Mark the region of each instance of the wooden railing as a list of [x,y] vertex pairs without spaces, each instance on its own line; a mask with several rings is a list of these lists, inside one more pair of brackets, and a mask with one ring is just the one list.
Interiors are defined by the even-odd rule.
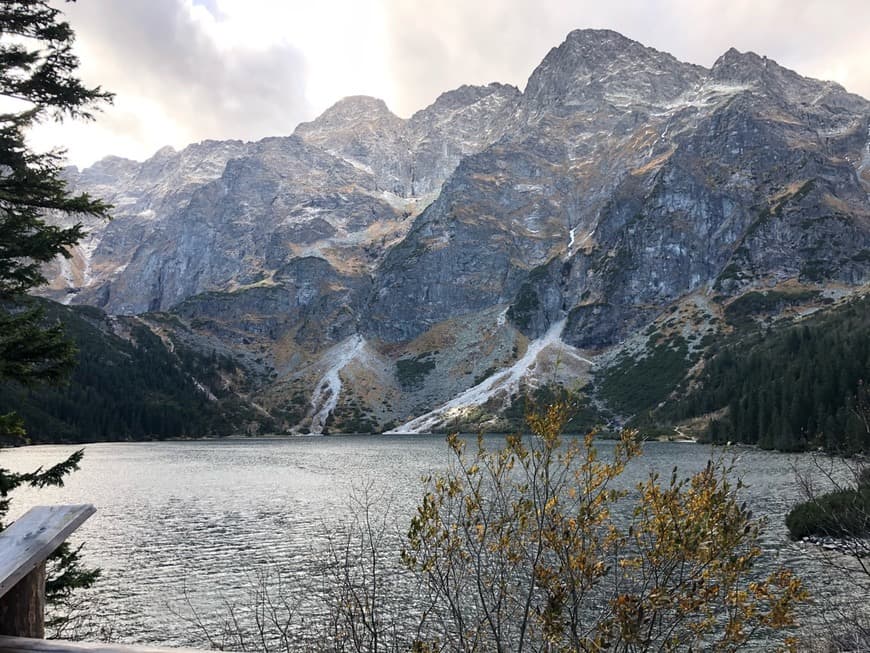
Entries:
[[44,639],[45,584],[46,558],[97,510],[91,505],[66,505],[62,506],[42,506],[33,508],[0,533],[0,635],[6,635]]
[[68,641],[60,640],[50,640],[18,637],[0,636],[0,653],[206,653],[200,650],[173,648],[159,648],[155,647]]
[[45,588],[46,558],[97,510],[91,505],[59,505],[34,507],[0,533],[0,653],[204,653],[193,649],[161,648],[44,639]]

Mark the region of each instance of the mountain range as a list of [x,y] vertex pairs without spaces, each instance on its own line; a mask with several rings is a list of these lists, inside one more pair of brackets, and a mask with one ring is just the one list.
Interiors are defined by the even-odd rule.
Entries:
[[[167,147],[142,163],[110,156],[83,170],[66,170],[69,185],[114,204],[113,221],[88,224],[89,233],[68,259],[52,265],[44,295],[63,304],[95,306],[113,317],[102,326],[122,338],[135,325],[156,335],[167,351],[183,350],[230,359],[234,374],[192,380],[212,402],[228,396],[249,408],[239,429],[291,432],[377,431],[420,432],[453,428],[509,428],[511,414],[528,392],[557,386],[582,398],[599,419],[617,424],[662,402],[699,372],[709,346],[746,328],[768,328],[864,295],[870,272],[870,102],[833,83],[806,78],[761,55],[728,50],[710,68],[689,64],[608,30],[576,30],[549,52],[521,90],[508,85],[464,86],[445,93],[405,121],[373,97],[347,97],[290,135],[253,142],[205,141],[176,152]],[[662,352],[678,361],[676,372],[645,405],[619,401],[618,381],[637,361],[656,361]],[[742,323],[729,318],[748,296],[769,298]]]

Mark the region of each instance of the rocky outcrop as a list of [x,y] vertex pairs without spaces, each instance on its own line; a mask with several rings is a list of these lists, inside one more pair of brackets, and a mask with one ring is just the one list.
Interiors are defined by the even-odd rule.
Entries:
[[501,138],[508,129],[520,95],[515,87],[499,84],[485,86],[464,86],[439,96],[432,105],[415,113],[409,120],[405,121],[392,114],[382,100],[361,96],[344,98],[312,122],[299,125],[294,133],[307,142],[323,149],[374,175],[380,188],[404,197],[422,197],[437,191],[462,158],[476,153]]
[[314,121],[301,124],[295,129],[295,135],[307,143],[323,149],[331,154],[372,175],[382,189],[403,196],[409,195],[411,171],[409,157],[409,147],[404,128],[405,121],[393,114],[382,100],[364,96],[347,97],[335,104]]
[[464,86],[440,95],[433,104],[411,116],[406,125],[407,137],[411,153],[411,167],[410,194],[420,196],[439,191],[442,184],[456,168],[461,160],[477,153],[499,140],[513,128],[513,118],[521,94],[517,88],[507,85],[494,83],[487,86]]
[[[610,118],[619,113],[628,114],[654,108],[660,109],[674,103],[702,82],[708,72],[703,67],[681,62],[669,54],[652,49],[610,30],[574,30],[559,47],[553,48],[529,78],[521,103],[524,121],[528,125],[560,119],[574,120],[578,113]],[[623,111],[611,112],[610,107]]]
[[268,284],[257,285],[231,293],[202,293],[188,299],[174,308],[172,313],[211,333],[221,333],[222,339],[231,341],[236,345],[248,345],[255,341],[279,343],[291,340],[301,351],[316,352],[334,345],[357,332],[358,328],[355,308],[359,303],[360,297],[368,294],[371,282],[365,277],[342,275],[320,257],[304,257],[292,261],[278,270]]

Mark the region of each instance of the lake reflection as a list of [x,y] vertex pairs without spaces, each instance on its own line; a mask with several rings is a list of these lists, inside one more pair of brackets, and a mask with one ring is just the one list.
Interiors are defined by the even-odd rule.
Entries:
[[[390,495],[398,529],[403,530],[422,493],[421,475],[445,468],[450,455],[442,436],[334,436],[326,438],[258,439],[145,443],[112,443],[87,445],[82,470],[73,474],[64,488],[17,492],[10,518],[39,503],[94,503],[99,510],[77,533],[75,541],[85,541],[85,562],[102,568],[103,576],[94,592],[119,641],[173,645],[205,645],[177,612],[185,613],[187,596],[204,615],[219,615],[224,601],[240,600],[255,570],[271,564],[302,585],[324,557],[325,538],[348,512],[352,490],[370,484],[375,492]],[[737,450],[737,470],[749,487],[745,495],[754,511],[770,520],[764,536],[765,549],[786,565],[796,567],[810,585],[821,589],[828,584],[827,570],[808,559],[803,548],[787,542],[783,516],[798,497],[791,465],[808,465],[806,458],[753,450]],[[633,485],[657,469],[666,479],[676,464],[684,475],[701,469],[710,457],[723,453],[699,444],[647,442],[643,457],[630,464],[623,482]],[[53,464],[78,448],[70,446],[35,446],[1,451],[0,464],[16,472]],[[604,455],[613,450],[612,441],[598,443]],[[501,438],[490,436],[486,443],[496,446]]]

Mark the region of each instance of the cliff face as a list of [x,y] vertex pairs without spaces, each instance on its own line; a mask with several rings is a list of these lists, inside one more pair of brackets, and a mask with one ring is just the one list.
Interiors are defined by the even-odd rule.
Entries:
[[[438,198],[419,218],[401,245],[391,250],[379,270],[373,323],[380,338],[401,341],[454,314],[504,302],[517,304],[515,324],[531,337],[541,336],[553,322],[568,314],[565,341],[584,347],[614,344],[631,328],[682,295],[702,288],[731,293],[753,286],[793,278],[808,282],[831,280],[860,285],[867,277],[863,251],[868,247],[866,163],[868,103],[833,84],[806,79],[754,54],[727,53],[709,70],[687,65],[610,32],[575,32],[534,71],[518,108],[517,126],[497,144],[462,162]],[[421,300],[409,314],[398,299],[412,296]],[[548,268],[529,281],[529,272],[541,266]]]
[[[105,168],[101,181],[123,189],[107,196],[118,208],[113,222],[95,227],[78,256],[82,261],[84,288],[70,297],[74,302],[92,303],[115,313],[137,313],[168,308],[197,293],[212,290],[232,290],[270,282],[277,271],[296,258],[317,255],[345,272],[367,274],[373,253],[401,234],[406,217],[400,203],[378,189],[374,176],[293,136],[228,147],[218,142],[192,146],[179,154],[161,153],[143,164],[134,184],[124,188],[120,176],[130,168],[129,163]],[[147,173],[158,166],[160,157],[171,159],[162,166],[174,173],[185,160],[192,160],[200,175],[198,183]],[[72,181],[89,190],[90,169]]]
[[434,196],[462,157],[479,151],[500,137],[520,93],[512,87],[494,84],[486,87],[463,87],[439,97],[434,104],[405,121],[393,115],[381,100],[355,96],[338,102],[315,121],[300,125],[293,136],[265,139],[257,143],[205,141],[176,152],[167,147],[142,164],[112,156],[83,171],[69,170],[69,182],[77,189],[102,197],[115,205],[114,220],[108,224],[91,224],[89,237],[54,272],[50,296],[65,302],[95,304],[110,312],[126,314],[166,309],[197,293],[213,290],[233,290],[269,280],[281,266],[299,257],[320,256],[342,273],[369,275],[386,249],[405,234],[413,218]]
[[379,187],[402,197],[421,197],[437,192],[462,158],[475,153],[499,139],[510,125],[509,119],[515,109],[520,93],[516,88],[498,83],[483,87],[465,86],[443,94],[430,106],[417,112],[406,122],[390,112],[383,101],[365,97],[350,97],[339,102],[314,121],[299,125],[295,133],[308,143],[323,149],[374,175]]
[[568,354],[558,375],[583,380],[594,362],[673,306],[700,301],[714,314],[741,293],[785,285],[811,287],[838,297],[861,291],[870,273],[870,103],[833,83],[807,79],[761,56],[729,50],[709,69],[685,63],[607,30],[573,31],[533,72],[524,91],[498,84],[452,90],[406,121],[392,114],[380,99],[348,97],[290,136],[254,142],[204,142],[178,152],[162,150],[144,164],[113,158],[68,175],[72,185],[116,204],[114,221],[96,225],[70,261],[56,267],[50,295],[65,302],[95,304],[114,314],[171,310],[206,348],[217,342],[245,360],[260,359],[263,376],[259,397],[268,410],[284,410],[288,395],[297,398],[284,426],[319,430],[355,417],[373,428],[410,419],[468,391],[466,408],[515,394],[527,379],[547,375],[546,354],[559,346]]

